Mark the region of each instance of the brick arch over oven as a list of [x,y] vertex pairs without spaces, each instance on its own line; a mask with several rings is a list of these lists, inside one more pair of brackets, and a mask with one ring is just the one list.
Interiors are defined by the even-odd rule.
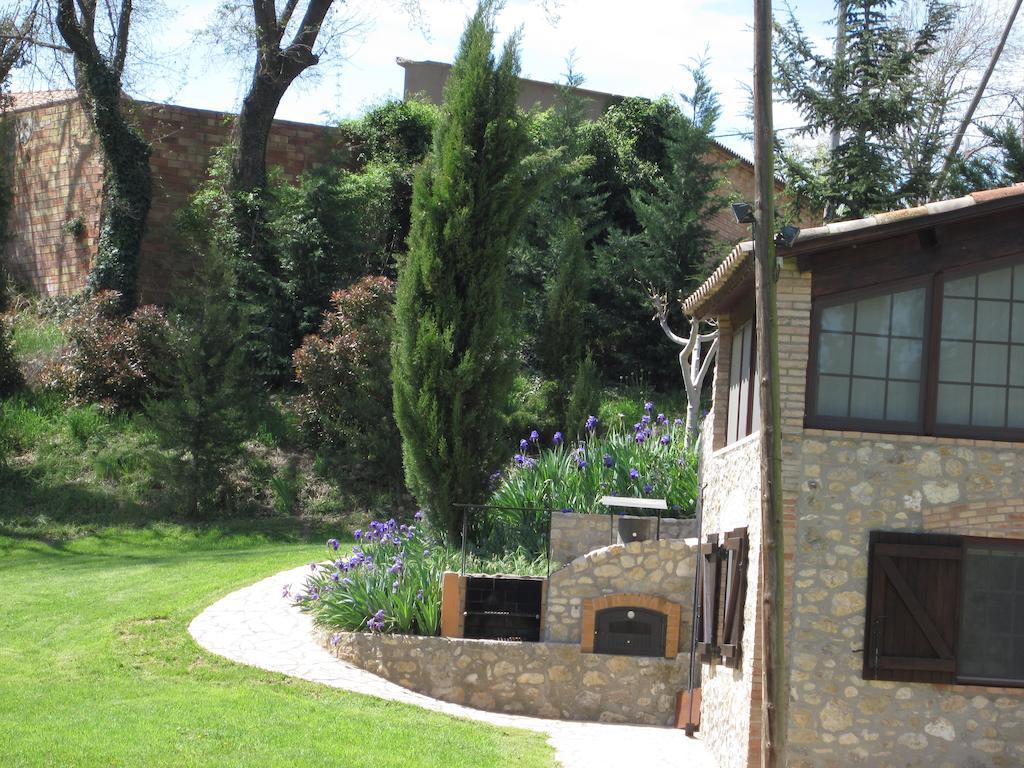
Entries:
[[666,619],[665,658],[673,658],[677,656],[679,647],[680,625],[682,605],[658,596],[634,593],[621,593],[592,598],[588,598],[583,601],[581,636],[581,653],[593,653],[596,614],[600,611],[611,608],[639,608],[664,614]]

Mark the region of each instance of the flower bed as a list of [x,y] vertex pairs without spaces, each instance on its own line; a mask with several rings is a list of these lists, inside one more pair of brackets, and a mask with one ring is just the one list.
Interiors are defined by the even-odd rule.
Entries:
[[570,445],[561,432],[554,433],[546,447],[537,431],[520,441],[519,449],[508,466],[495,477],[497,486],[490,500],[491,505],[512,508],[544,508],[587,513],[607,513],[609,509],[599,503],[604,495],[662,498],[668,503],[668,517],[693,517],[697,495],[697,451],[685,445],[685,428],[681,419],[670,419],[662,413],[655,413],[653,402],[644,404],[645,415],[629,429],[621,416],[618,424],[604,430],[593,415],[587,419],[582,440]]

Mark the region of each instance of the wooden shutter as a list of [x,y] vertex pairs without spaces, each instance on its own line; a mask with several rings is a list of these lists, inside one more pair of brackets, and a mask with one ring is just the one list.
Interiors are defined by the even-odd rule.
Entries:
[[725,558],[725,596],[723,613],[721,655],[723,664],[738,669],[741,659],[741,643],[743,627],[743,616],[745,600],[748,542],[747,527],[742,527],[727,533],[721,549]]
[[955,681],[957,632],[959,621],[963,543],[961,537],[949,535],[915,534],[873,531],[870,536],[867,613],[863,674],[865,679],[918,682],[951,683]]
[[717,644],[719,588],[719,565],[720,555],[719,538],[717,534],[710,534],[700,548],[699,593],[699,616],[696,630],[697,634],[696,650],[700,661],[710,662],[719,655],[720,650]]

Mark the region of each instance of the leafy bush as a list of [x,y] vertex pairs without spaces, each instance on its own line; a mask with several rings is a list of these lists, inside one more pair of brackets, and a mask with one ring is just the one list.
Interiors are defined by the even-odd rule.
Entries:
[[615,424],[601,435],[596,417],[588,418],[585,438],[574,444],[566,441],[560,432],[551,436],[549,446],[542,446],[537,431],[520,441],[520,448],[509,465],[503,470],[489,504],[515,508],[544,508],[589,513],[609,513],[609,509],[598,502],[603,495],[661,498],[667,500],[669,517],[690,517],[694,515],[698,489],[696,450],[685,449],[685,428],[681,419],[669,419],[660,413],[655,414],[652,403],[645,403],[644,414],[629,430],[624,424]]
[[332,297],[333,310],[326,314],[318,336],[308,336],[293,357],[296,379],[304,386],[296,407],[306,432],[355,463],[366,463],[386,473],[398,473],[401,465],[400,443],[392,412],[389,350],[394,324],[393,316],[394,282],[382,277],[365,277],[346,290],[335,292]]
[[7,325],[0,318],[0,398],[8,397],[20,388],[24,383],[15,353],[13,340],[11,332]]
[[296,603],[305,611],[311,613],[318,626],[350,631],[363,630],[425,635],[438,635],[440,620],[441,576],[447,564],[439,549],[433,553],[425,531],[419,523],[422,514],[416,513],[417,525],[400,525],[393,519],[386,522],[373,521],[365,532],[355,531],[356,546],[350,558],[338,557],[339,541],[331,538],[327,544],[330,562],[310,565],[312,572],[304,586],[305,592],[295,596]]
[[390,101],[372,109],[360,118],[344,122],[341,127],[343,132],[347,133],[353,143],[361,145],[364,155],[373,160],[392,160],[403,164],[419,162],[427,153],[431,147],[433,129],[437,122],[439,110],[437,106],[414,100]]
[[138,307],[126,318],[120,315],[121,298],[115,291],[103,291],[90,298],[71,314],[63,329],[69,343],[64,353],[44,374],[46,386],[66,393],[74,403],[85,404],[94,403],[111,410],[128,410],[138,407],[144,398],[152,394],[156,383],[154,373],[157,363],[167,356],[170,326],[164,314],[153,305]]

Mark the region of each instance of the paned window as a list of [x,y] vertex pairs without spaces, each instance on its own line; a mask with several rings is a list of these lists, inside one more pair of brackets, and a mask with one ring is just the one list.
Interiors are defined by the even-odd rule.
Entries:
[[808,388],[808,422],[810,426],[955,436],[1024,439],[1024,264],[1019,261],[936,274],[896,285],[820,299],[814,305]]
[[972,684],[1024,687],[1024,541],[881,531],[874,531],[870,538],[867,622],[865,630],[864,678],[880,680]]
[[729,399],[727,429],[727,444],[732,443],[757,431],[760,426],[760,399],[756,384],[756,350],[753,320],[749,320],[734,331],[731,343],[730,366]]

